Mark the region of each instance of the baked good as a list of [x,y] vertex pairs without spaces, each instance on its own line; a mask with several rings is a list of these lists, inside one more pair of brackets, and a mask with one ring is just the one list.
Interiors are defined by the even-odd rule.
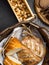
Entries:
[[49,25],[49,0],[35,0],[35,9],[40,19],[44,22]]
[[[29,64],[29,65],[32,65],[33,64],[33,65],[36,64],[38,61],[35,61],[35,59],[33,58],[32,52],[30,51],[30,49],[28,49],[26,46],[21,43],[17,38],[12,38],[9,40],[6,46],[5,46],[5,58],[4,58],[4,65],[8,65],[8,61],[10,64],[18,65],[18,63],[16,61],[20,61],[21,63],[23,63],[21,64],[22,65],[22,64],[26,64],[27,65]],[[14,57],[15,61],[13,62],[13,56],[12,55],[16,53],[18,58],[15,59],[15,57]],[[21,49],[18,51],[14,49]],[[12,63],[13,62],[13,63]],[[15,63],[16,62],[16,63]]]
[[20,40],[19,42],[18,39],[11,37],[6,46],[5,47],[5,52],[4,50],[5,54],[11,50],[13,50],[17,48],[21,48]]
[[4,65],[22,65],[18,63],[13,61],[12,59],[11,61],[7,55],[4,60]]
[[[40,49],[39,50],[35,48],[35,46],[33,45],[34,48],[36,49],[37,52],[35,52],[36,51],[28,47],[30,47],[30,44],[29,45],[22,44],[24,42],[24,39],[22,43],[17,38],[12,38],[12,36],[5,47],[5,58],[4,58],[4,65],[8,65],[9,64],[9,65],[34,65],[40,62],[43,58],[45,54],[45,51],[42,51],[45,50],[44,46],[41,45],[41,43],[40,43],[40,46],[42,46],[42,47],[40,47]],[[30,36],[29,39],[30,40],[30,38],[32,39]],[[28,40],[27,38],[25,38],[26,40]],[[26,41],[25,41],[26,44]],[[42,50],[40,51],[40,50]],[[35,54],[35,53],[37,53]],[[38,54],[36,55],[36,54]],[[34,39],[33,39],[34,40]],[[33,41],[32,42],[33,42]],[[38,42],[38,41],[37,41]],[[37,45],[38,46],[38,45]],[[32,47],[32,46],[31,46]],[[38,48],[38,47],[37,48]],[[33,51],[32,51],[33,50]],[[37,50],[38,50],[38,51]],[[35,53],[34,53],[35,52]],[[43,54],[43,55],[42,55]]]
[[23,38],[22,43],[26,46],[32,51],[34,58],[38,61],[39,61],[44,58],[46,50],[44,45],[42,41],[41,40],[41,39],[34,37],[36,38],[34,38],[30,36],[27,36]]

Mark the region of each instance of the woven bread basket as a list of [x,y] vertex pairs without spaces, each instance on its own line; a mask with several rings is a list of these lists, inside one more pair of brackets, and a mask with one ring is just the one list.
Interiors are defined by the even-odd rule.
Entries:
[[[6,37],[12,32],[14,28],[21,26],[23,24],[27,24],[28,26],[29,23],[24,22],[26,23],[22,22],[20,23],[18,23],[13,26],[10,27],[6,29],[0,33],[0,41]],[[46,47],[47,49],[46,55],[44,60],[43,65],[49,65],[49,52],[48,47]]]

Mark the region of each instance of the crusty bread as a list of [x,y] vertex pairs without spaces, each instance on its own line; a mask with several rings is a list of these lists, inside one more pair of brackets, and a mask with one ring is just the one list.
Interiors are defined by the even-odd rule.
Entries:
[[46,50],[44,44],[43,46],[43,42],[38,38],[34,39],[34,38],[30,36],[27,36],[23,38],[22,43],[28,47],[33,53],[34,57],[36,60],[36,61],[40,61],[42,58],[43,60],[43,58],[45,55]]
[[[5,47],[5,59],[4,59],[4,63],[6,65],[7,64],[8,65],[8,63],[12,63],[14,65],[15,64],[16,65],[17,61],[15,60],[16,63],[13,62],[13,58],[11,57],[13,53],[13,52],[16,53],[15,49],[18,49],[21,48],[22,50],[20,52],[17,52],[18,55],[18,59],[20,59],[18,61],[20,60],[20,61],[22,64],[27,64],[27,65],[30,64],[30,65],[33,64],[33,65],[38,63],[38,61],[36,61],[36,59],[34,59],[32,52],[30,51],[30,49],[29,49],[24,45],[17,38],[11,38]],[[23,59],[25,58],[26,60]],[[22,51],[24,51],[22,52]],[[21,54],[23,54],[21,55]],[[14,49],[14,50],[13,50]],[[14,51],[15,51],[15,52]],[[7,58],[8,57],[8,58]],[[40,59],[40,58],[39,59]],[[17,65],[18,65],[18,64]]]
[[[32,47],[32,44],[31,44],[31,46],[30,45],[29,43],[27,46],[25,44],[22,44],[24,42],[24,39],[22,43],[17,38],[11,38],[5,47],[5,59],[4,59],[4,64],[7,65],[9,64],[9,65],[20,65],[19,60],[21,63],[23,63],[21,64],[22,65],[22,64],[26,64],[26,65],[34,65],[38,63],[42,60],[45,54],[45,49],[43,47],[45,47],[41,45],[41,43],[37,40],[37,42],[39,42],[40,43],[40,45],[41,46],[40,49],[38,51],[40,51],[39,54],[40,55],[40,52],[43,53],[43,56],[38,56],[38,55],[35,55],[38,54],[38,53],[35,54],[34,52],[35,52],[35,50],[33,50],[33,49],[29,48],[29,46]],[[18,60],[15,58],[15,56],[14,57],[12,57],[15,52],[17,54]],[[33,39],[31,43],[33,43],[36,44],[36,40],[35,40],[32,38]],[[26,40],[25,40],[25,43],[26,43],[26,40],[28,41],[28,39],[27,38],[25,38]],[[29,37],[29,40],[31,39],[31,37]],[[34,45],[33,46],[34,48],[35,49]],[[20,51],[18,51],[20,49]],[[35,41],[33,42],[33,41]],[[37,49],[36,50],[37,51]],[[34,42],[35,42],[35,43]],[[38,44],[38,43],[37,43]],[[37,45],[38,46],[38,45]],[[38,48],[38,47],[37,47]],[[41,49],[42,48],[42,49]],[[32,51],[33,50],[33,51]],[[44,50],[44,51],[43,50]],[[10,63],[11,63],[11,64]]]
[[17,63],[16,63],[11,60],[7,57],[5,57],[4,61],[4,65],[22,65]]
[[7,53],[10,51],[15,50],[21,48],[19,49],[23,48],[21,49],[27,49],[30,53],[30,50],[24,45],[16,38],[12,38],[11,36],[11,38],[5,47],[5,52],[4,50],[6,56],[6,52]]
[[18,39],[14,38],[11,38],[5,47],[5,54],[11,50],[15,49],[16,48],[21,48],[20,40],[19,42]]

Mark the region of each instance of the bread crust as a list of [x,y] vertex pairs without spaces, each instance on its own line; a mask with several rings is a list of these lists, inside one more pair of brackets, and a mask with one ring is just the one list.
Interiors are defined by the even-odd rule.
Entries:
[[4,65],[22,65],[17,63],[16,63],[11,60],[6,56],[4,60]]

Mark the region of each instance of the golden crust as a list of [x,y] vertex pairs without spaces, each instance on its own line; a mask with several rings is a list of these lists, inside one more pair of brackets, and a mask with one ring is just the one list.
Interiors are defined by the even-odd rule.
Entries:
[[5,47],[5,54],[9,51],[16,48],[21,48],[22,44],[21,46],[20,40],[19,42],[18,39],[14,38],[11,38]]
[[40,38],[34,39],[33,37],[27,36],[28,37],[24,37],[22,41],[22,45],[23,44],[29,48],[31,50],[36,61],[38,61],[42,60],[45,56],[46,50],[44,45],[42,41],[43,40],[38,39]]
[[21,65],[14,62],[7,57],[5,57],[4,61],[4,65]]

